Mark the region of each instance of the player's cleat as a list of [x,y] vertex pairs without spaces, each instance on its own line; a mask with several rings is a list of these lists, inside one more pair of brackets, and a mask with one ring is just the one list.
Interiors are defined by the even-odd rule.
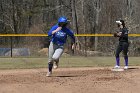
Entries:
[[48,77],[50,77],[52,74],[52,72],[49,72],[45,75]]
[[54,62],[53,68],[56,69],[58,68],[58,62]]
[[113,68],[116,69],[120,69],[120,66],[117,65]]
[[128,66],[125,66],[124,69],[127,70],[128,68]]
[[53,68],[56,69],[59,67],[56,65],[54,65]]

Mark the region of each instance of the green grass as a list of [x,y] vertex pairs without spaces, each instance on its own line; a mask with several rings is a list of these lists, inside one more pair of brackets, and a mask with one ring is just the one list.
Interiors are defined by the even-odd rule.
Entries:
[[[114,66],[115,62],[115,58],[113,57],[71,57],[65,58],[67,57],[62,57],[60,60],[60,67],[101,67],[110,66]],[[27,68],[25,69],[38,68],[47,68],[47,60],[49,59],[45,58],[0,58],[0,69],[23,69]],[[140,58],[138,57],[129,57],[129,65],[134,66],[140,66],[140,60],[139,62]],[[123,65],[124,61],[122,57],[121,60],[121,65]]]

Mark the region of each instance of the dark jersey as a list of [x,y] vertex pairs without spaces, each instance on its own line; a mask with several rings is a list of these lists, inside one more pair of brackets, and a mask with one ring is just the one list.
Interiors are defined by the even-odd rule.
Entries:
[[122,33],[119,39],[120,42],[128,42],[128,29],[126,28],[121,28],[119,32],[121,32]]

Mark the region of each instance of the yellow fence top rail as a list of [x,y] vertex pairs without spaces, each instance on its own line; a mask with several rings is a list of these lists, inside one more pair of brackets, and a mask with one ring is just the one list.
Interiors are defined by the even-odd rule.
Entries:
[[[0,37],[15,37],[16,35],[16,37],[20,36],[18,37],[22,36],[25,37],[23,36],[30,37],[36,37],[49,36],[46,34],[0,34]],[[103,37],[101,36],[106,37],[111,37],[114,35],[112,34],[75,34],[75,36],[80,37],[86,36],[87,37],[93,37],[97,36],[98,37]],[[140,34],[129,34],[129,36],[135,37],[139,37],[140,35]]]

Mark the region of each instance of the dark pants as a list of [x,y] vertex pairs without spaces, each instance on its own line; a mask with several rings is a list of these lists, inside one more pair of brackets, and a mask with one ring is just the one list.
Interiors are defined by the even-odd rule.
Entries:
[[129,43],[125,42],[119,42],[119,44],[116,51],[116,57],[119,57],[120,52],[123,51],[124,56],[127,56],[128,51]]
[[127,56],[129,44],[128,42],[119,42],[119,44],[116,50],[116,65],[118,65],[119,67],[120,63],[119,60],[120,62],[119,54],[123,51],[125,61],[125,65],[128,66],[128,54]]

